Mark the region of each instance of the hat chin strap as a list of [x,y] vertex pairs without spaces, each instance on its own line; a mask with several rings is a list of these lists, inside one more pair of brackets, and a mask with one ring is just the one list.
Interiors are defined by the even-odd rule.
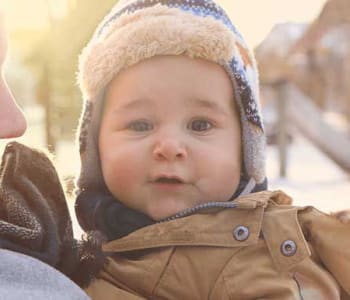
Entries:
[[235,192],[229,201],[234,201],[236,198],[250,194],[262,191],[267,190],[268,186],[268,182],[266,177],[264,181],[260,182],[262,183],[257,183],[255,179],[252,177],[250,178],[243,175]]
[[254,178],[250,178],[250,179],[242,191],[241,191],[237,197],[245,196],[246,195],[252,193],[253,190],[256,186],[256,182]]

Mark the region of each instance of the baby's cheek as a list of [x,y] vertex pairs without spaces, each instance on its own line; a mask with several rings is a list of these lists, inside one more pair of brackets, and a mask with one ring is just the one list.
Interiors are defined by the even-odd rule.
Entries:
[[218,166],[219,174],[217,174],[216,186],[218,191],[217,192],[221,199],[221,201],[226,201],[232,197],[238,186],[240,179],[240,167],[234,162],[228,163],[230,162],[227,162],[223,164]]
[[136,169],[132,167],[133,166],[129,164],[125,161],[121,161],[118,167],[117,165],[113,170],[112,176],[114,177],[115,184],[121,189],[128,189],[132,187],[133,183],[135,183],[136,182],[138,173]]
[[219,160],[209,168],[202,165],[197,175],[199,176],[200,188],[203,193],[203,196],[209,201],[225,201],[229,200],[236,190],[238,186],[240,178],[240,169],[235,163],[226,161],[222,162]]
[[131,189],[133,184],[137,179],[138,171],[135,165],[132,160],[128,159],[128,156],[123,156],[123,158],[114,157],[116,158],[111,157],[102,162],[104,179],[110,191],[114,194],[120,194]]

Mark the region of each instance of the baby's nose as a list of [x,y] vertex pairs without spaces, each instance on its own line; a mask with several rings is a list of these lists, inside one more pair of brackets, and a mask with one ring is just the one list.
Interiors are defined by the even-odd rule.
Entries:
[[177,139],[173,138],[164,138],[158,141],[157,141],[154,147],[153,152],[153,157],[157,160],[170,160],[170,161],[174,160],[183,159],[187,157],[187,151],[186,147],[183,142]]

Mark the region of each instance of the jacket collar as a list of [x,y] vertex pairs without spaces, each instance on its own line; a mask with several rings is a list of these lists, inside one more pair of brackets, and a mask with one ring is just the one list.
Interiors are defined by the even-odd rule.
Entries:
[[[120,239],[114,240],[103,245],[104,252],[122,252],[145,249],[174,246],[204,246],[227,247],[238,247],[247,246],[256,243],[260,235],[264,210],[269,202],[279,201],[283,201],[283,193],[265,191],[241,197],[235,200],[237,204],[236,208],[216,209],[205,211],[186,217],[166,222],[159,223],[144,227]],[[238,240],[235,234],[239,228],[248,229],[248,236],[244,239]]]

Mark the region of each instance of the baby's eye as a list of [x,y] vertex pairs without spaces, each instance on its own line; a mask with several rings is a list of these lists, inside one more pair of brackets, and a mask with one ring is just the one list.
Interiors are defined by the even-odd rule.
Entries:
[[210,130],[213,126],[213,124],[207,120],[199,119],[198,119],[190,122],[189,126],[188,126],[190,130],[197,131],[205,131]]
[[131,130],[139,132],[148,131],[153,129],[153,125],[150,122],[146,121],[134,121],[130,123],[129,123],[127,127],[130,131]]

